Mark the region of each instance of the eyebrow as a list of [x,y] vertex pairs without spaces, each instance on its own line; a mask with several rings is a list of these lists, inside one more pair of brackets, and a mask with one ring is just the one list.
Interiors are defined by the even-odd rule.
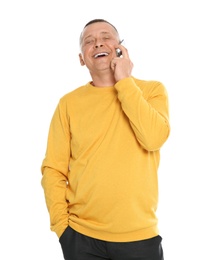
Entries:
[[[94,36],[90,34],[91,35],[89,35],[82,39],[84,40],[88,39],[86,38],[94,37]],[[101,34],[106,35],[111,33],[105,31],[100,33]]]

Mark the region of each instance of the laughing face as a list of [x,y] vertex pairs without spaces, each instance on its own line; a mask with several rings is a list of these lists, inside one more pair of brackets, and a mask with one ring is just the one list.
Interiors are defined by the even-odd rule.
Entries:
[[106,70],[110,69],[110,64],[112,59],[116,57],[116,53],[115,46],[117,46],[119,42],[119,36],[116,30],[109,24],[105,22],[98,22],[89,25],[84,29],[81,38],[81,53],[79,54],[80,60],[81,65],[86,65],[90,72],[91,73],[97,72],[102,70]]

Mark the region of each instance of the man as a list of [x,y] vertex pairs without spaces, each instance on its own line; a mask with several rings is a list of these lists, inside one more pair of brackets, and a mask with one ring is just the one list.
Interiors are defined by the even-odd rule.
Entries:
[[[167,92],[161,82],[140,80],[132,76],[133,64],[129,57],[128,50],[120,44],[120,39],[117,29],[108,21],[101,19],[95,19],[86,24],[80,36],[81,53],[79,55],[80,63],[88,68],[92,80],[85,85],[78,88],[63,96],[60,100],[53,116],[49,131],[46,155],[42,164],[42,185],[44,189],[47,207],[50,215],[51,230],[56,232],[60,242],[65,260],[109,259],[116,260],[163,260],[163,253],[156,214],[158,199],[158,181],[157,174],[160,158],[160,149],[167,139],[170,133]],[[119,48],[122,53],[119,58],[117,55]]]

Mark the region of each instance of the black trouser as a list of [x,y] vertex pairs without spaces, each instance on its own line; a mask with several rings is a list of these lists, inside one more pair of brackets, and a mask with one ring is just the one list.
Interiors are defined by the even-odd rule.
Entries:
[[62,249],[65,260],[100,260],[104,259],[115,260],[163,260],[163,250],[161,244],[162,239],[160,235],[149,239],[139,241],[129,242],[107,242],[89,237],[81,234],[69,227],[67,228],[59,239]]

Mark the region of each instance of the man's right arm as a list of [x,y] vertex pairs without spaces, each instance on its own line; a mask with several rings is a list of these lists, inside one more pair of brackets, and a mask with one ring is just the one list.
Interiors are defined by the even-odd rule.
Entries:
[[51,230],[55,232],[60,237],[68,225],[68,218],[69,214],[68,209],[69,203],[66,199],[67,186],[68,180],[69,163],[70,153],[70,141],[69,124],[68,120],[61,103],[60,102],[56,109],[51,122],[48,137],[47,148],[45,157],[42,163],[41,169],[42,175],[42,179],[41,183],[43,188],[47,207],[50,217],[50,224]]

